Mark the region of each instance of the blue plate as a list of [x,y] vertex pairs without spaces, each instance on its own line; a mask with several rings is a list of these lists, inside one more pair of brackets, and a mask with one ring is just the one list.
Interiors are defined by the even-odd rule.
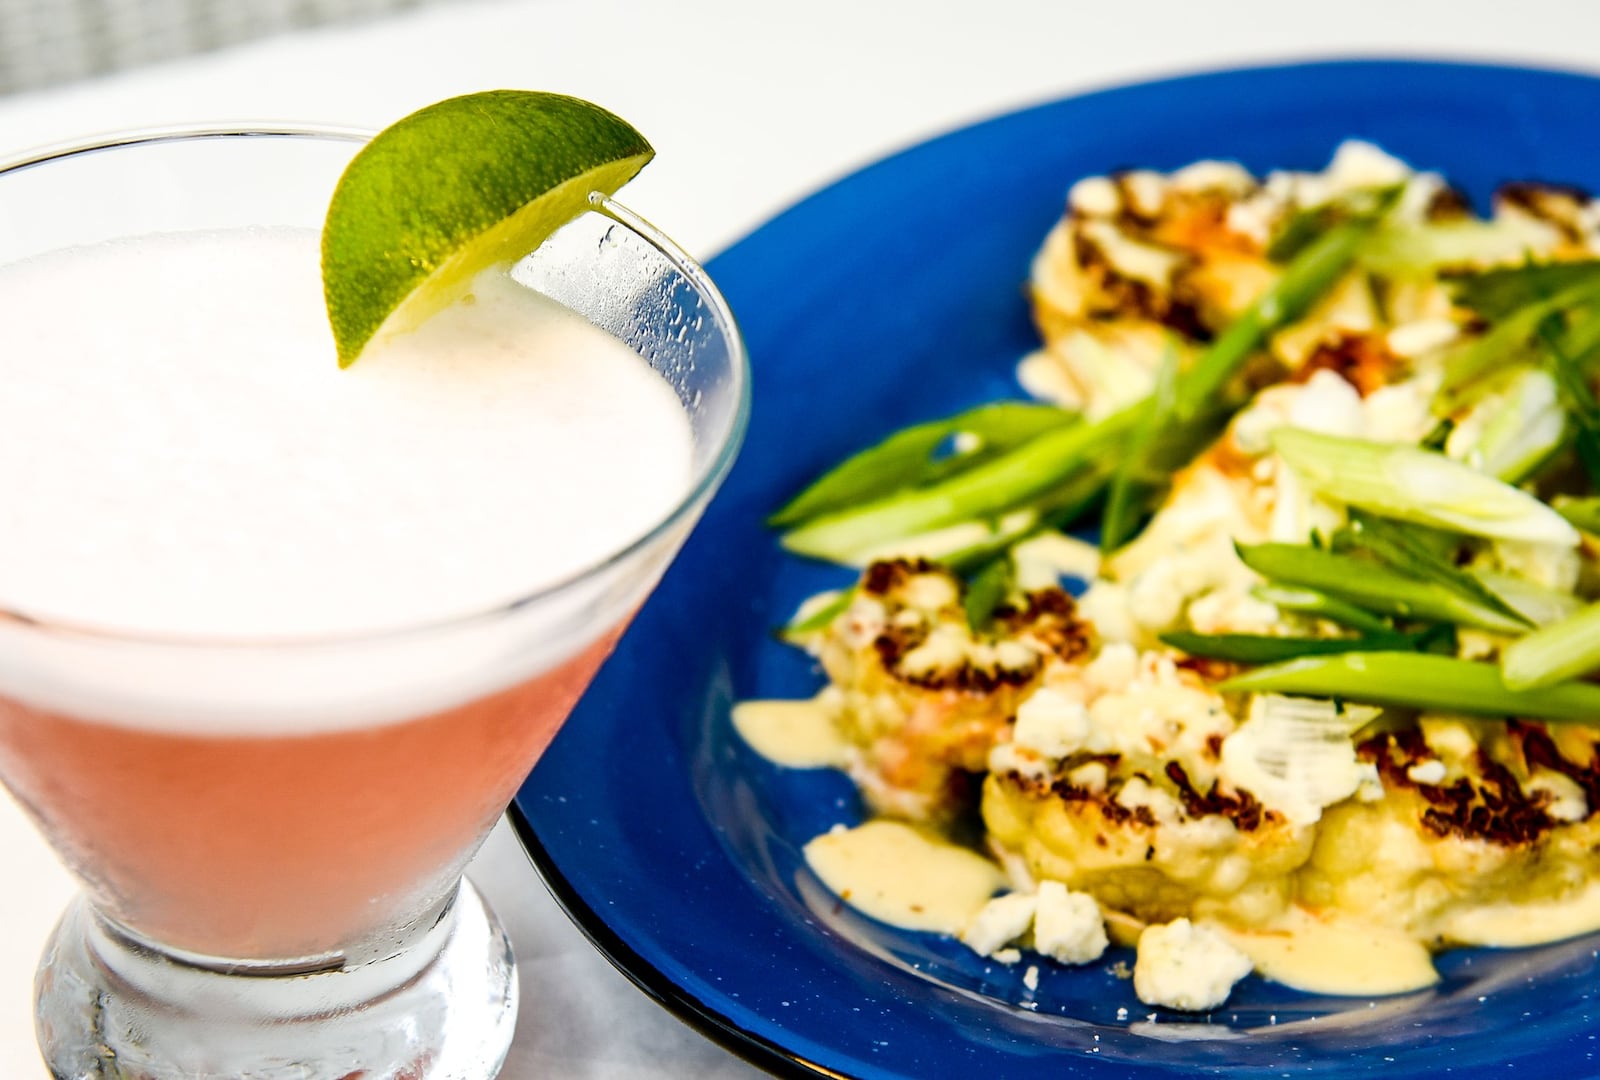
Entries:
[[740,317],[753,360],[755,409],[747,445],[721,496],[516,800],[512,813],[530,853],[564,908],[610,959],[645,990],[709,1035],[776,1073],[877,1078],[1172,1075],[1473,1076],[1492,1066],[1536,1067],[1537,1075],[1596,1076],[1600,938],[1522,951],[1457,950],[1441,959],[1442,983],[1427,992],[1377,1000],[1310,997],[1251,977],[1220,1012],[1199,1018],[1141,1007],[1114,962],[1070,970],[1041,961],[1037,991],[1024,987],[1021,970],[991,965],[944,939],[890,929],[841,906],[804,868],[799,846],[831,825],[860,819],[853,787],[836,772],[777,769],[752,755],[730,730],[729,705],[740,697],[806,697],[820,682],[806,658],[769,638],[806,594],[841,582],[839,572],[780,555],[761,518],[825,466],[892,428],[1016,391],[1012,365],[1036,341],[1020,291],[1029,261],[1075,178],[1123,166],[1176,167],[1202,157],[1235,158],[1254,170],[1321,168],[1342,138],[1369,138],[1420,167],[1443,170],[1481,204],[1497,182],[1521,177],[1600,186],[1600,81],[1572,74],[1446,63],[1347,61],[1206,74],[1098,92],[1024,110],[943,136],[871,166],[800,203],[718,257],[709,267]]

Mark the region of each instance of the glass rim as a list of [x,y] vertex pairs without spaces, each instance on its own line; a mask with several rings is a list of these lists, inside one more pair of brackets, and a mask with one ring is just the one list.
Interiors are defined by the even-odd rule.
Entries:
[[[570,574],[507,601],[463,613],[377,629],[323,634],[219,635],[144,632],[103,628],[81,622],[37,617],[8,607],[0,597],[0,625],[109,644],[216,649],[306,649],[358,645],[465,629],[491,623],[569,592],[640,553],[684,521],[718,487],[731,468],[748,426],[751,408],[751,372],[747,350],[729,304],[699,262],[648,221],[597,190],[588,195],[590,210],[621,224],[653,248],[692,285],[727,340],[737,396],[733,414],[709,461],[696,470],[683,494],[648,530]],[[121,130],[42,146],[0,159],[0,177],[86,154],[165,143],[227,138],[284,138],[365,143],[378,133],[372,128],[269,121],[226,121]]]

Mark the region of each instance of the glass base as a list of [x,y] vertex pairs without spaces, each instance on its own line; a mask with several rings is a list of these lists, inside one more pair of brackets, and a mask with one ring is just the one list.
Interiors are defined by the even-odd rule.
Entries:
[[36,977],[36,1030],[44,1059],[57,1080],[166,1080],[173,1077],[251,1080],[486,1080],[495,1076],[512,1042],[519,993],[511,946],[500,925],[469,883],[463,881],[452,908],[414,946],[384,959],[347,968],[310,972],[235,966],[231,972],[172,958],[128,936],[79,896],[68,909],[48,943]]

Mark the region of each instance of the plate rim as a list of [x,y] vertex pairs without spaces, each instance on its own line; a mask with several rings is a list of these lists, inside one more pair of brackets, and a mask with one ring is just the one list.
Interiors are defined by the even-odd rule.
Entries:
[[704,1037],[747,1062],[777,1076],[799,1080],[847,1075],[805,1060],[780,1045],[745,1028],[682,987],[641,954],[602,918],[597,910],[581,897],[573,883],[562,873],[516,799],[507,808],[506,817],[523,850],[558,907],[602,956],[646,996]]
[[[1005,107],[946,128],[932,130],[849,167],[773,211],[703,262],[715,281],[719,263],[744,254],[766,231],[861,177],[946,140],[1025,114],[1131,90],[1146,92],[1224,78],[1243,78],[1311,69],[1319,71],[1377,69],[1498,73],[1503,76],[1553,77],[1600,85],[1600,69],[1479,56],[1365,53],[1337,53],[1252,63],[1153,72],[1147,77],[1097,83],[1074,91]],[[752,1065],[782,1078],[849,1077],[853,1075],[809,1060],[768,1037],[752,1032],[691,990],[677,982],[611,926],[558,865],[522,805],[521,790],[505,811],[513,832],[552,898],[595,949],[640,991],[700,1035]]]

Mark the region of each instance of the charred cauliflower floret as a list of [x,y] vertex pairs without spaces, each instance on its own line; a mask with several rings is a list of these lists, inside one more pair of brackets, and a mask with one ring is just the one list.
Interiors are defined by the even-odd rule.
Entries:
[[1372,735],[1358,746],[1359,756],[1377,767],[1385,794],[1378,801],[1345,803],[1328,811],[1319,828],[1315,849],[1297,884],[1306,905],[1355,912],[1371,923],[1392,927],[1435,945],[1492,943],[1477,923],[1481,910],[1503,904],[1532,905],[1571,899],[1588,888],[1600,870],[1600,762],[1595,749],[1600,731],[1589,726],[1467,722],[1426,717],[1418,727]]
[[833,702],[836,727],[857,750],[852,772],[869,802],[880,812],[914,820],[942,818],[968,803],[970,778],[984,769],[992,745],[1025,696],[1038,685],[1047,662],[1077,656],[1088,644],[1071,597],[1058,588],[1036,591],[997,611],[991,633],[974,633],[962,605],[962,584],[952,573],[929,562],[897,560],[871,564],[863,574],[854,600],[811,644],[836,692]]
[[1264,375],[1269,382],[1327,367],[1347,375],[1364,394],[1383,384],[1384,373],[1457,337],[1472,317],[1454,306],[1442,274],[1538,259],[1590,259],[1600,252],[1600,205],[1581,191],[1552,184],[1512,183],[1496,192],[1490,221],[1475,220],[1463,196],[1434,173],[1418,173],[1375,147],[1354,140],[1342,145],[1327,169],[1318,173],[1274,172],[1260,180],[1233,162],[1200,162],[1169,174],[1140,170],[1082,179],[1069,190],[1066,212],[1047,235],[1032,263],[1027,291],[1044,346],[1021,363],[1018,376],[1031,393],[1101,417],[1148,394],[1164,355],[1175,350],[1182,364],[1254,303],[1279,277],[1296,230],[1354,192],[1390,186],[1402,189],[1381,239],[1304,317],[1270,335],[1267,352],[1278,368]]
[[983,794],[983,818],[992,841],[1008,854],[1020,857],[1033,878],[1054,880],[1093,896],[1109,914],[1123,916],[1120,926],[1165,922],[1181,916],[1224,914],[1250,925],[1281,913],[1291,898],[1289,876],[1310,856],[1313,834],[1223,776],[1223,748],[1239,726],[1224,700],[1196,673],[1178,666],[1171,656],[1113,644],[1090,663],[1054,668],[991,753]]

